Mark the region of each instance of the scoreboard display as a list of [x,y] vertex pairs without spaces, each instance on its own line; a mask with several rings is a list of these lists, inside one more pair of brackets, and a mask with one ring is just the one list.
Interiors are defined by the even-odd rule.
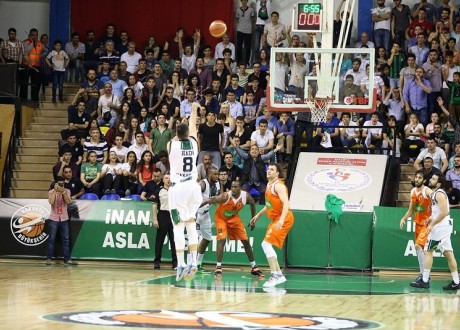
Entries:
[[296,15],[294,15],[294,30],[301,32],[321,32],[322,14],[322,3],[298,3]]

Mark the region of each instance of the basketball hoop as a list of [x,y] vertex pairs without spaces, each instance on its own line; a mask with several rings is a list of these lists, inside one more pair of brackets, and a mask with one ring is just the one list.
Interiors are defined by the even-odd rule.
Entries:
[[331,107],[333,99],[329,97],[326,98],[318,98],[310,99],[306,100],[305,104],[310,108],[311,116],[312,116],[311,121],[314,123],[326,122],[326,117],[330,107]]

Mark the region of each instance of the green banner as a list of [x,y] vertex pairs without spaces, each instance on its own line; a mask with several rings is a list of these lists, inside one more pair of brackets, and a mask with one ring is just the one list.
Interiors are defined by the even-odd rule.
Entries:
[[366,270],[371,268],[372,263],[371,254],[372,244],[373,214],[362,212],[344,212],[338,223],[331,222],[330,253],[330,266],[333,268],[341,268]]
[[293,228],[290,233],[288,242],[287,253],[288,266],[296,267],[332,268],[355,269],[370,269],[371,263],[372,213],[352,212],[345,212],[341,217],[338,224],[329,220],[325,211],[294,211],[296,221]]
[[[155,245],[156,229],[153,225],[152,206],[150,202],[128,201],[95,201],[91,209],[85,218],[81,229],[72,251],[72,255],[77,258],[149,261],[153,261]],[[249,241],[253,247],[256,261],[260,266],[268,266],[266,258],[260,245],[265,235],[265,230],[268,224],[268,219],[264,216],[258,222],[254,231],[248,230]],[[242,265],[249,263],[242,244],[238,241],[228,241],[224,250],[223,264]],[[204,263],[215,263],[217,243],[213,224],[213,240],[209,245],[204,258]],[[171,253],[168,238],[165,238],[162,256],[162,261],[171,261]],[[244,223],[248,224],[251,218],[249,205],[239,212]],[[284,262],[283,251],[279,250],[278,254],[280,265]],[[212,219],[216,207],[213,206],[210,211]],[[258,206],[258,211],[262,208]]]
[[293,211],[295,219],[294,225],[289,234],[287,246],[287,254],[286,258],[289,266],[294,267],[303,267],[324,268],[328,267],[329,261],[329,233],[330,223],[324,211]]
[[[419,269],[414,242],[415,225],[410,217],[407,221],[402,231],[399,226],[400,220],[407,210],[406,208],[384,207],[375,207],[375,222],[373,248],[373,267],[376,269],[410,269],[417,270]],[[436,251],[434,255],[433,269],[438,270],[448,270],[447,262],[440,252]],[[455,234],[460,227],[459,222],[454,220],[454,233],[451,238],[454,252],[460,250],[460,243]],[[451,210],[450,216],[454,219],[460,219],[460,210]]]

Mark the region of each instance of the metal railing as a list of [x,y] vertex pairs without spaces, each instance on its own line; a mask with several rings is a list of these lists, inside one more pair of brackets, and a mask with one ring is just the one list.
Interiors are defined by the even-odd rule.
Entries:
[[8,148],[5,157],[5,164],[2,175],[2,186],[1,197],[5,198],[10,196],[11,182],[12,184],[14,165],[18,148],[18,144],[20,133],[20,113],[21,103],[19,98],[12,99],[2,99],[2,104],[14,104],[15,108],[15,114],[13,122],[12,133],[8,142]]

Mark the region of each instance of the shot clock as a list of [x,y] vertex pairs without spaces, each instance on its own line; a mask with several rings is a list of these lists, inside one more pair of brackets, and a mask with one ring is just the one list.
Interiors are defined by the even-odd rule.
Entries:
[[293,32],[321,32],[322,14],[322,3],[297,3],[297,9],[294,5],[293,12]]

